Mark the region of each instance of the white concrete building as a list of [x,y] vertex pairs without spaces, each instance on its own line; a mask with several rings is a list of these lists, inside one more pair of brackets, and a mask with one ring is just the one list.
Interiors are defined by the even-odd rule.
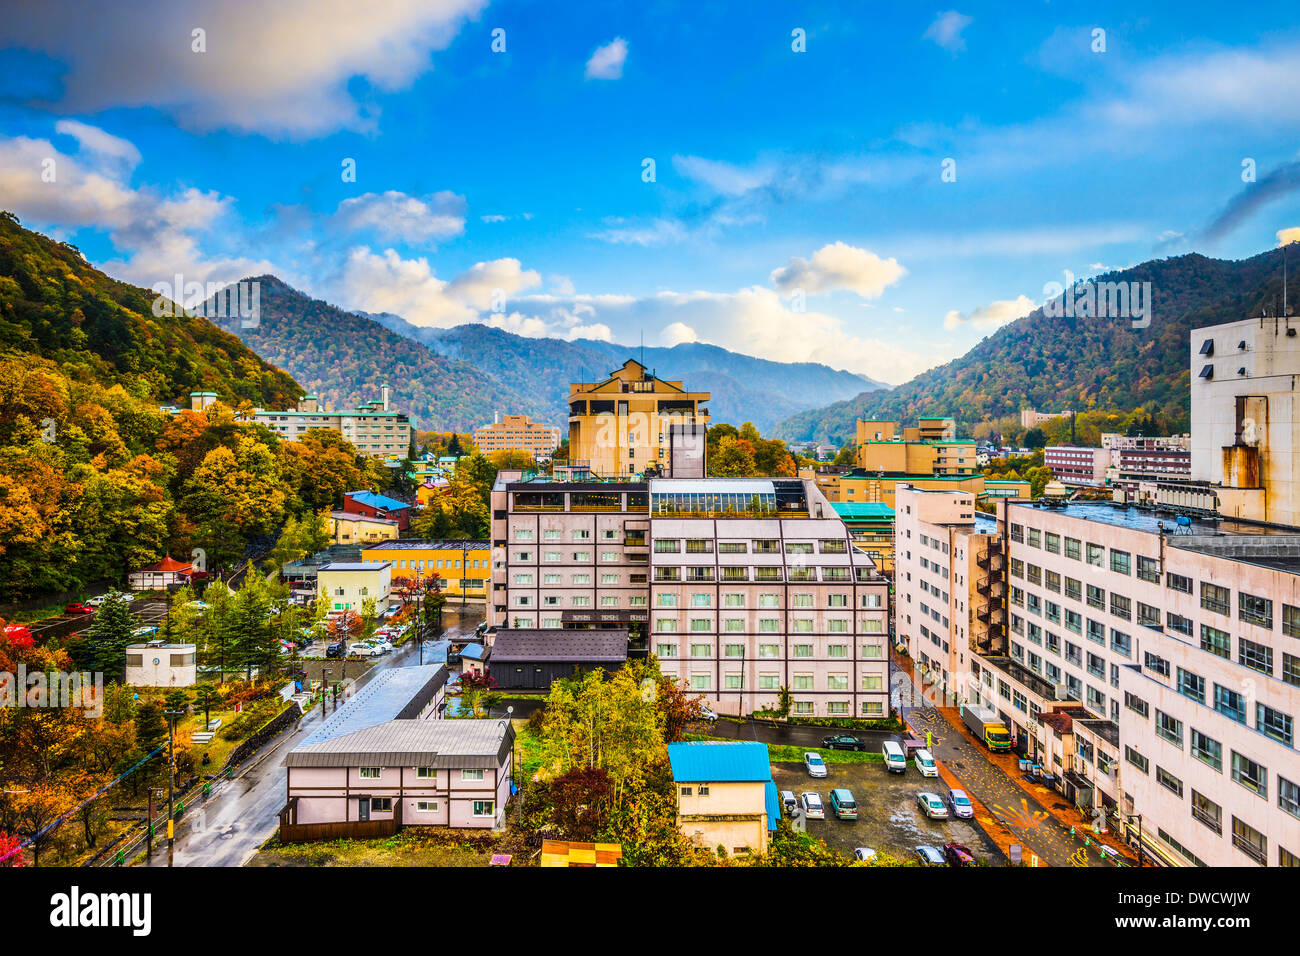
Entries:
[[197,681],[196,644],[168,644],[161,641],[145,643],[128,645],[125,650],[126,656],[125,681],[130,686],[171,688],[193,686]]

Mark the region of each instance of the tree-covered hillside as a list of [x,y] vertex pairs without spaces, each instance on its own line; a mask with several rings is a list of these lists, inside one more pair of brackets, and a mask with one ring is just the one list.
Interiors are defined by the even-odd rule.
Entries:
[[1153,308],[1150,326],[1135,329],[1127,318],[1050,318],[1040,309],[990,335],[967,354],[887,392],[870,392],[785,419],[775,433],[786,440],[817,439],[841,443],[852,439],[855,419],[862,417],[900,420],[911,424],[919,415],[953,415],[969,431],[975,424],[1017,414],[1025,406],[1041,410],[1144,407],[1168,423],[1171,430],[1184,433],[1189,428],[1190,330],[1259,315],[1265,307],[1274,313],[1282,301],[1283,254],[1279,248],[1241,261],[1217,260],[1194,254],[1154,261],[1098,277],[1097,281],[1151,282]]

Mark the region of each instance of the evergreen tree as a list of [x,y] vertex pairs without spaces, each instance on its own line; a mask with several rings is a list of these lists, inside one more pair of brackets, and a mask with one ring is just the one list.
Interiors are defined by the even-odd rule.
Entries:
[[94,670],[102,672],[107,680],[125,680],[125,647],[133,641],[132,633],[138,625],[127,604],[120,594],[114,592],[109,595],[96,614],[87,632],[89,643],[89,659]]

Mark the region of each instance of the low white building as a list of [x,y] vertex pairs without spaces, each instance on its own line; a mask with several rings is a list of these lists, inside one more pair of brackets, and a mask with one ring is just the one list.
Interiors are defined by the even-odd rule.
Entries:
[[161,687],[190,687],[197,683],[196,644],[169,644],[159,641],[146,643],[127,645],[126,650],[126,683],[130,686]]

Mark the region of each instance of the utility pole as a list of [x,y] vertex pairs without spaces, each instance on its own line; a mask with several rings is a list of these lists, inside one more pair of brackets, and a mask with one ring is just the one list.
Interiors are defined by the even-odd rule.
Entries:
[[168,818],[167,831],[169,852],[174,844],[174,785],[175,771],[174,736],[175,722],[182,715],[182,711],[169,710],[164,712],[164,716],[168,719],[169,730],[168,753]]

